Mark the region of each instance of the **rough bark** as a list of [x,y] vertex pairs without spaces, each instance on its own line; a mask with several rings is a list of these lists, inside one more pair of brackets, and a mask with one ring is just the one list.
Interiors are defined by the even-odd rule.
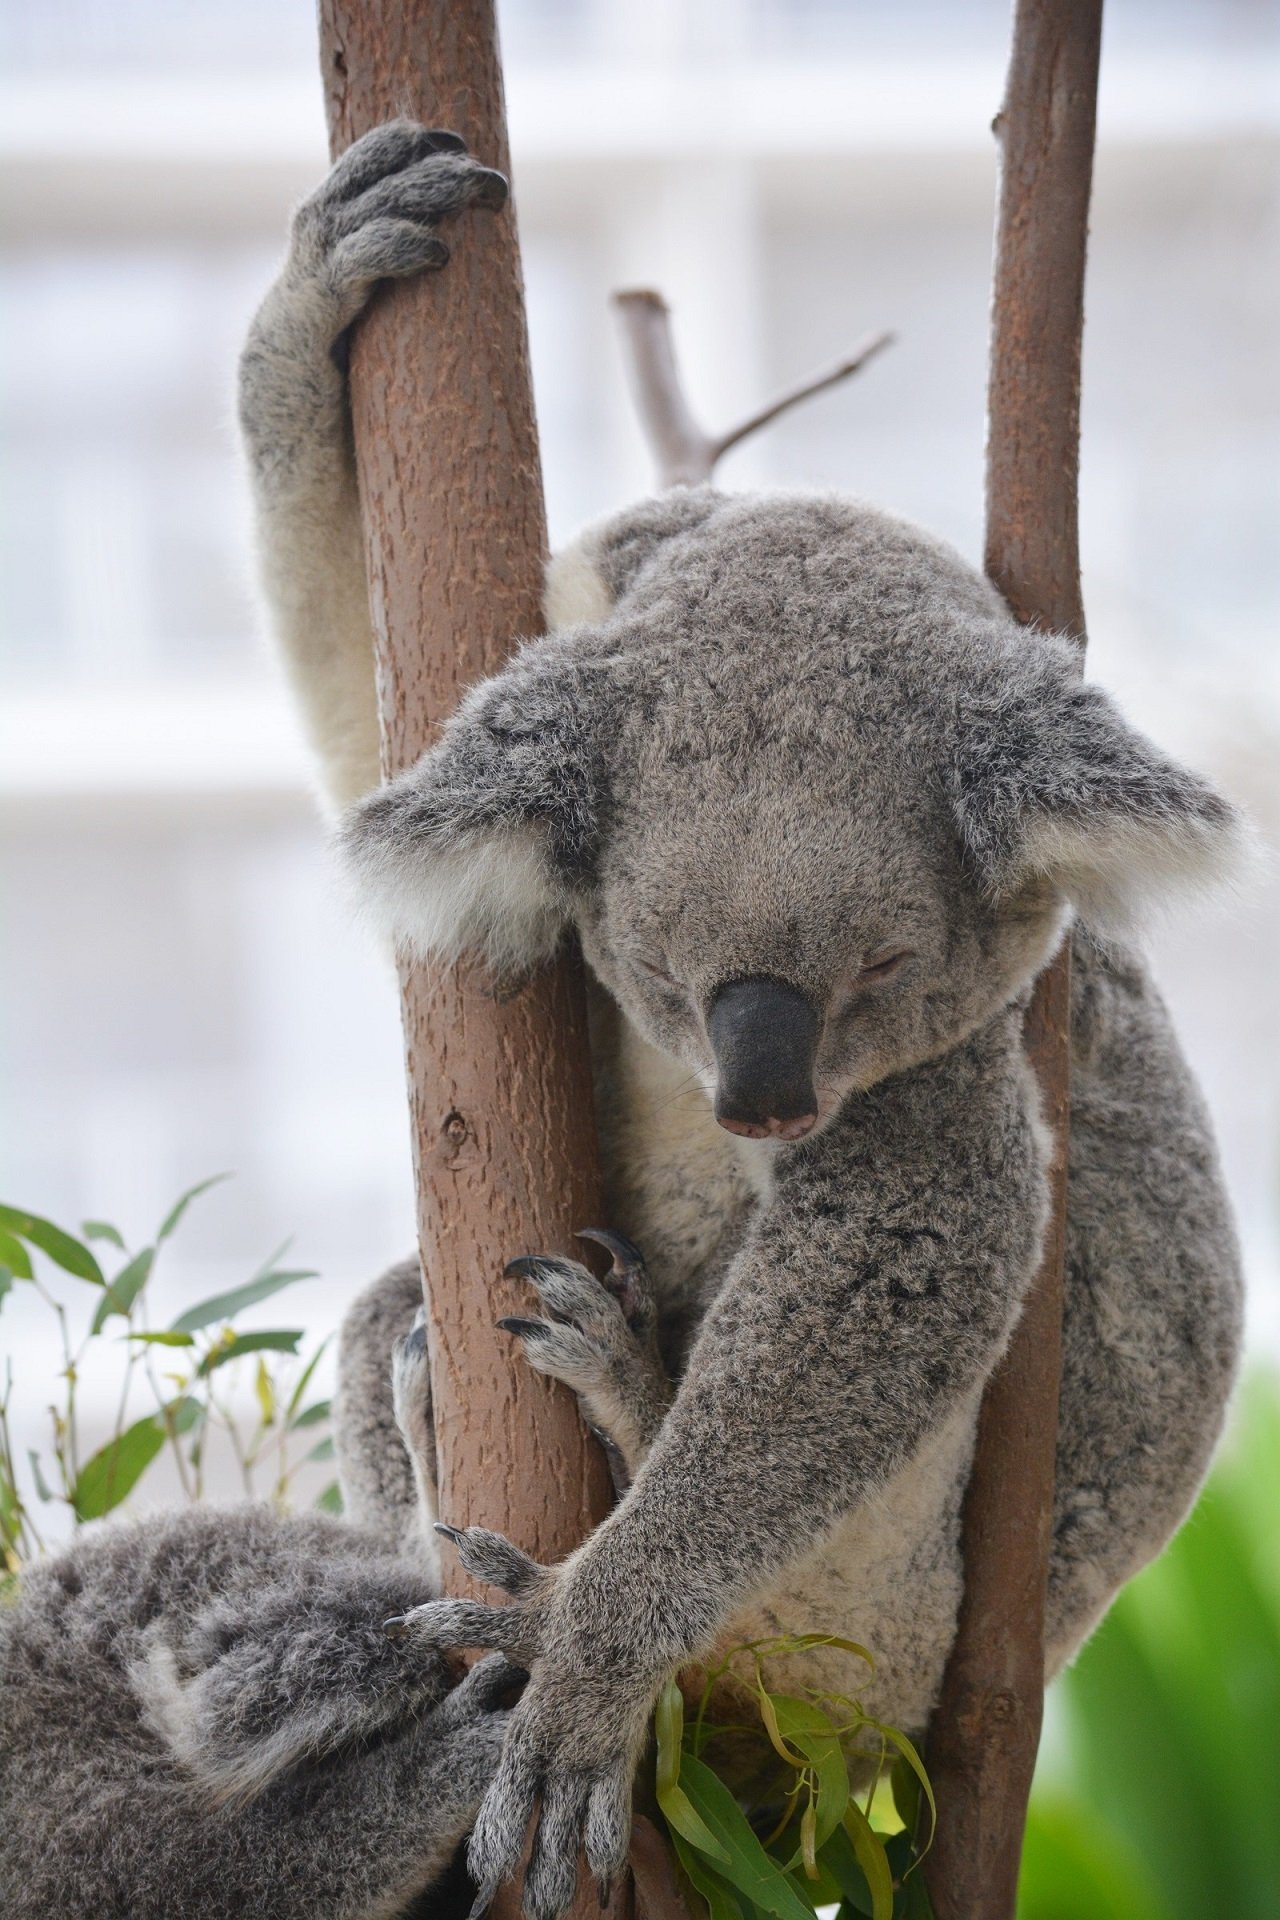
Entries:
[[[924,1869],[937,1920],[1013,1920],[1025,1816],[1043,1714],[1045,1592],[1054,1498],[1066,1213],[1066,1149],[1070,1102],[1069,953],[1065,950],[1040,979],[1026,1025],[1026,1039],[1055,1139],[1051,1220],[1039,1273],[1006,1357],[985,1392],[964,1518],[965,1590],[956,1640],[928,1741],[929,1767],[939,1803],[938,1833]],[[1101,0],[1017,0],[1005,102],[996,124],[1001,154],[989,392],[986,569],[1020,620],[1073,635],[1084,655],[1085,626],[1079,574],[1077,500],[1083,290],[1102,8]]]

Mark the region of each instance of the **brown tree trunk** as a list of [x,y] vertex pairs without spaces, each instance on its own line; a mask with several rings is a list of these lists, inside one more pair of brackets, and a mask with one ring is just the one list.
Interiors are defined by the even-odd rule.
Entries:
[[[924,1869],[937,1920],[1013,1920],[1024,1823],[1043,1710],[1045,1592],[1053,1509],[1059,1394],[1070,1077],[1070,962],[1066,948],[1038,983],[1025,1035],[1055,1139],[1051,1220],[1039,1274],[1006,1356],[985,1392],[964,1518],[965,1589],[959,1627],[927,1745],[939,1810],[937,1837]],[[996,125],[1002,155],[989,390],[986,569],[1019,620],[1073,635],[1084,656],[1085,628],[1079,573],[1077,517],[1080,370],[1084,275],[1102,9],[1101,0],[1017,0],[1005,102]]]
[[[581,966],[570,956],[505,1005],[492,998],[474,972],[406,967],[401,979],[443,1517],[500,1529],[542,1561],[561,1560],[607,1512],[611,1497],[604,1458],[581,1424],[572,1396],[525,1367],[494,1319],[523,1305],[501,1271],[506,1259],[529,1250],[571,1250],[576,1228],[603,1223]],[[385,291],[360,327],[351,359],[352,407],[376,644],[384,771],[392,774],[418,758],[469,683],[500,668],[518,637],[538,633],[546,533],[514,211],[463,217],[450,235],[455,254],[446,271]],[[509,173],[502,84],[491,0],[320,0],[321,54],[333,153],[398,112],[460,133],[480,160]],[[453,1593],[467,1585],[452,1556],[445,1555],[444,1580]],[[519,1893],[505,1888],[494,1913],[515,1916]],[[599,1914],[594,1892],[581,1913]]]

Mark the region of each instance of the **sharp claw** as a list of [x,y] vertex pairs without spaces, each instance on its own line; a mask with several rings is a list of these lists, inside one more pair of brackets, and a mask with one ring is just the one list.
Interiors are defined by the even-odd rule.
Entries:
[[403,1615],[389,1617],[383,1624],[383,1632],[389,1639],[396,1640],[407,1638],[409,1634],[408,1616]]
[[523,1255],[512,1259],[503,1267],[503,1278],[531,1280],[537,1269],[542,1263],[536,1255]]
[[493,169],[485,169],[478,177],[477,198],[481,204],[493,210],[499,210],[506,205],[509,195],[509,185],[505,176]]
[[641,1271],[644,1265],[643,1256],[635,1245],[622,1235],[603,1229],[583,1229],[577,1231],[576,1238],[594,1243],[605,1249],[610,1254],[611,1266],[610,1279],[625,1281]]
[[535,1339],[545,1338],[550,1330],[546,1322],[535,1319],[528,1319],[515,1316],[507,1316],[497,1320],[495,1324],[499,1329],[515,1334],[525,1339]]
[[463,1541],[465,1536],[463,1531],[445,1523],[437,1522],[432,1524],[434,1531],[446,1538],[455,1546],[459,1546]]
[[495,1888],[480,1888],[467,1920],[483,1920],[488,1911],[493,1899]]
[[443,129],[428,129],[428,136],[433,152],[463,152],[467,151],[465,140],[455,132]]

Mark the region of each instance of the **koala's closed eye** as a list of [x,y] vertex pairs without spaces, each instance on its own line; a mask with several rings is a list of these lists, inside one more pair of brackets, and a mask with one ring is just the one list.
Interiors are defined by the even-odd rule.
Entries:
[[903,947],[881,949],[865,957],[855,977],[854,984],[859,987],[886,981],[900,974],[915,955],[913,950]]

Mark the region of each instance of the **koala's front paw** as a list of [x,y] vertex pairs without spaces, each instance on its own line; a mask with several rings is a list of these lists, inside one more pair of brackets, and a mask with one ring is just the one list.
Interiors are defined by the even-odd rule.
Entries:
[[338,160],[324,184],[300,206],[293,220],[290,268],[321,288],[332,305],[335,337],[349,326],[366,303],[376,282],[443,267],[450,252],[437,227],[473,204],[497,210],[505,203],[508,192],[506,178],[470,157],[458,135],[400,119],[363,136]]
[[541,1567],[500,1535],[481,1528],[455,1529],[441,1525],[468,1573],[513,1595],[507,1607],[460,1601],[435,1601],[386,1624],[393,1636],[434,1652],[465,1646],[496,1646],[534,1673],[521,1699],[510,1715],[501,1758],[476,1820],[467,1862],[479,1890],[474,1913],[483,1913],[498,1886],[516,1871],[534,1807],[540,1812],[524,1884],[524,1911],[533,1920],[556,1920],[572,1903],[582,1851],[603,1897],[626,1864],[630,1828],[632,1783],[644,1742],[655,1689],[651,1676],[590,1669],[588,1639],[571,1606],[562,1570]]
[[610,1253],[611,1271],[600,1281],[581,1263],[553,1256],[523,1256],[508,1263],[504,1275],[531,1283],[551,1319],[506,1316],[496,1324],[522,1339],[527,1360],[534,1368],[574,1388],[588,1421],[604,1443],[619,1491],[633,1479],[670,1406],[673,1390],[658,1349],[656,1305],[640,1253],[620,1235],[586,1229],[577,1237],[597,1242]]

